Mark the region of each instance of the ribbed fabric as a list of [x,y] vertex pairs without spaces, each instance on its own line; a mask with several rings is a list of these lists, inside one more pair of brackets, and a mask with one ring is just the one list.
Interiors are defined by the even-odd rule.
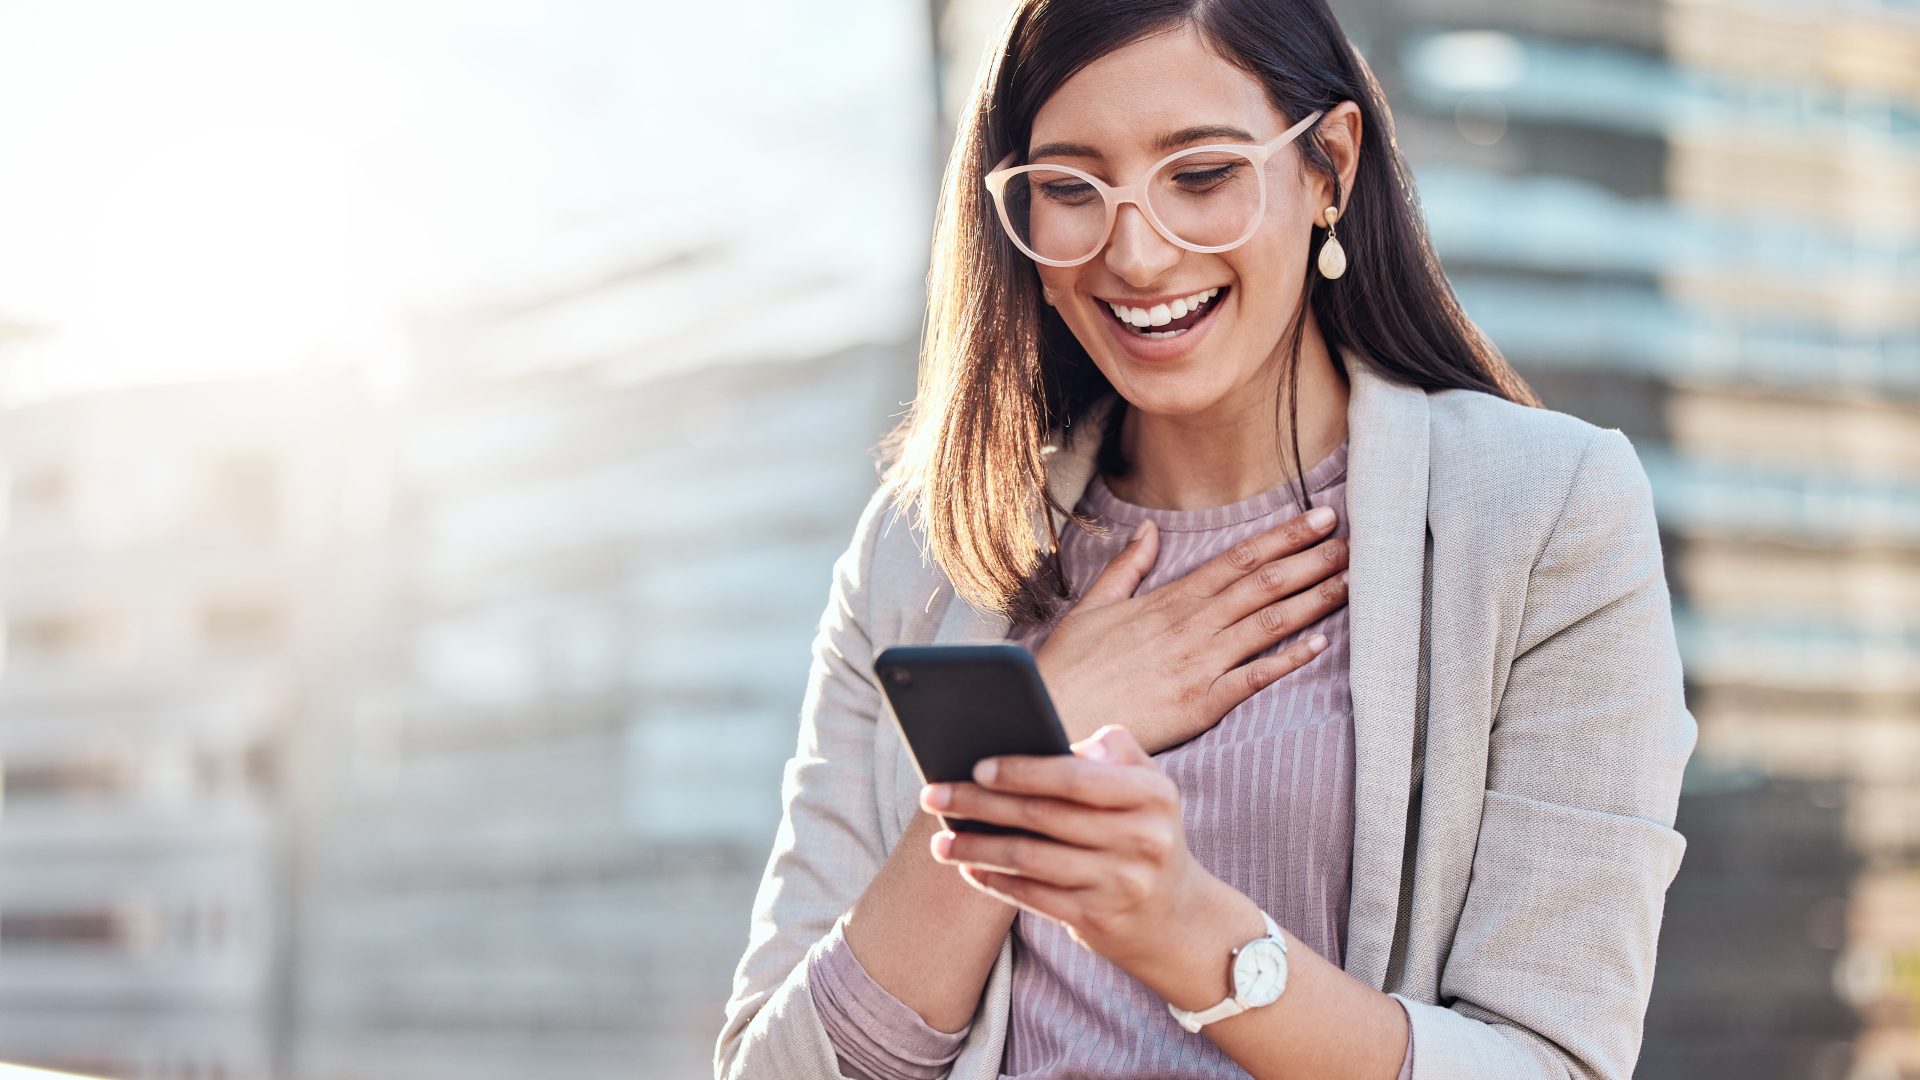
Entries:
[[[1343,963],[1352,851],[1354,763],[1347,610],[1345,606],[1269,647],[1267,656],[1317,632],[1326,634],[1329,647],[1309,664],[1256,694],[1197,737],[1154,756],[1180,788],[1188,847],[1203,867],[1250,897],[1280,924],[1338,968]],[[1116,965],[1078,945],[1060,924],[1022,910],[1014,922],[1012,1010],[1002,1077],[1030,1080],[1153,1076],[1169,1079],[1243,1077],[1246,1073],[1205,1034],[1184,1032],[1158,995]],[[1139,589],[1143,593],[1178,579],[1232,545],[1301,513],[1295,483],[1288,481],[1234,504],[1188,511],[1142,507],[1121,500],[1096,475],[1077,508],[1117,527],[1104,539],[1073,528],[1062,536],[1062,562],[1076,596],[1082,594],[1146,518],[1154,519],[1161,532],[1156,562]],[[869,977],[842,942],[828,942],[809,972],[814,1002],[846,1069],[868,1080],[917,1080],[957,1055],[968,1032],[940,1033]],[[1314,505],[1336,510],[1335,535],[1347,536],[1345,505],[1347,445],[1344,441],[1304,477]],[[1014,625],[1007,638],[1037,651],[1051,631],[1051,625]],[[1399,1080],[1410,1078],[1414,1052],[1410,1033]],[[1221,958],[1223,998],[1227,992],[1225,956]]]

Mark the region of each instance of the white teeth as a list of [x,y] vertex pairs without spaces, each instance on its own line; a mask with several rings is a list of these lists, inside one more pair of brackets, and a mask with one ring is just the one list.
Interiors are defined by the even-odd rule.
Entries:
[[1110,307],[1117,319],[1137,327],[1164,325],[1172,320],[1181,318],[1202,306],[1220,292],[1219,286],[1190,296],[1173,301],[1169,304],[1159,304],[1150,309],[1145,309],[1109,303]]

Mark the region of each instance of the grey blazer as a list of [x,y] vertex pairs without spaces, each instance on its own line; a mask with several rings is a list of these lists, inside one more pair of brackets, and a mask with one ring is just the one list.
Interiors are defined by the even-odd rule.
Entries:
[[[1622,432],[1470,390],[1429,391],[1394,381],[1358,352],[1341,352],[1350,382],[1348,482],[1352,702],[1356,737],[1354,844],[1345,971],[1405,1003],[1415,1030],[1415,1080],[1629,1078],[1637,1060],[1666,894],[1687,844],[1673,827],[1683,768],[1697,737],[1688,709],[1648,479]],[[883,485],[872,497],[835,569],[801,709],[797,746],[782,775],[783,808],[715,1051],[715,1077],[822,1080],[842,1075],[805,981],[809,952],[844,930],[842,916],[875,875],[917,809],[918,777],[871,673],[872,656],[892,643],[1001,641],[1009,623],[954,598],[952,587]],[[967,1040],[949,1075],[955,1080],[994,1080],[999,1074],[1009,1013],[1012,936],[1002,943]],[[1075,506],[1093,472],[1099,417],[1094,413],[1050,435],[1047,483],[1062,505]]]

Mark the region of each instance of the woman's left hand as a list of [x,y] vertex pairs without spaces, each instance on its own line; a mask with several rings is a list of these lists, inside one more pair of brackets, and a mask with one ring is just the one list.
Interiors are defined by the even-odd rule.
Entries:
[[[934,859],[956,865],[970,885],[1003,901],[1060,922],[1084,946],[1122,966],[1156,954],[1161,937],[1180,932],[1177,914],[1188,909],[1209,874],[1192,856],[1186,844],[1178,789],[1125,727],[1109,723],[1073,747],[1073,755],[1009,755],[983,760],[994,768],[990,776],[976,768],[975,781],[928,785],[921,791],[921,806],[931,813],[1021,827],[1050,838],[941,831],[931,839]],[[946,805],[936,801],[939,789],[948,789]]]

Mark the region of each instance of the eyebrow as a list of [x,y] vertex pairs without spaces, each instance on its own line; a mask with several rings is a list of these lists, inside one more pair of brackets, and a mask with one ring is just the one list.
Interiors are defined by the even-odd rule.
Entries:
[[[1250,133],[1230,125],[1197,125],[1159,136],[1151,145],[1154,150],[1164,153],[1202,141],[1216,139],[1230,139],[1250,143],[1255,139]],[[1088,145],[1068,142],[1053,142],[1034,148],[1029,155],[1029,160],[1053,156],[1104,159],[1100,151]]]

